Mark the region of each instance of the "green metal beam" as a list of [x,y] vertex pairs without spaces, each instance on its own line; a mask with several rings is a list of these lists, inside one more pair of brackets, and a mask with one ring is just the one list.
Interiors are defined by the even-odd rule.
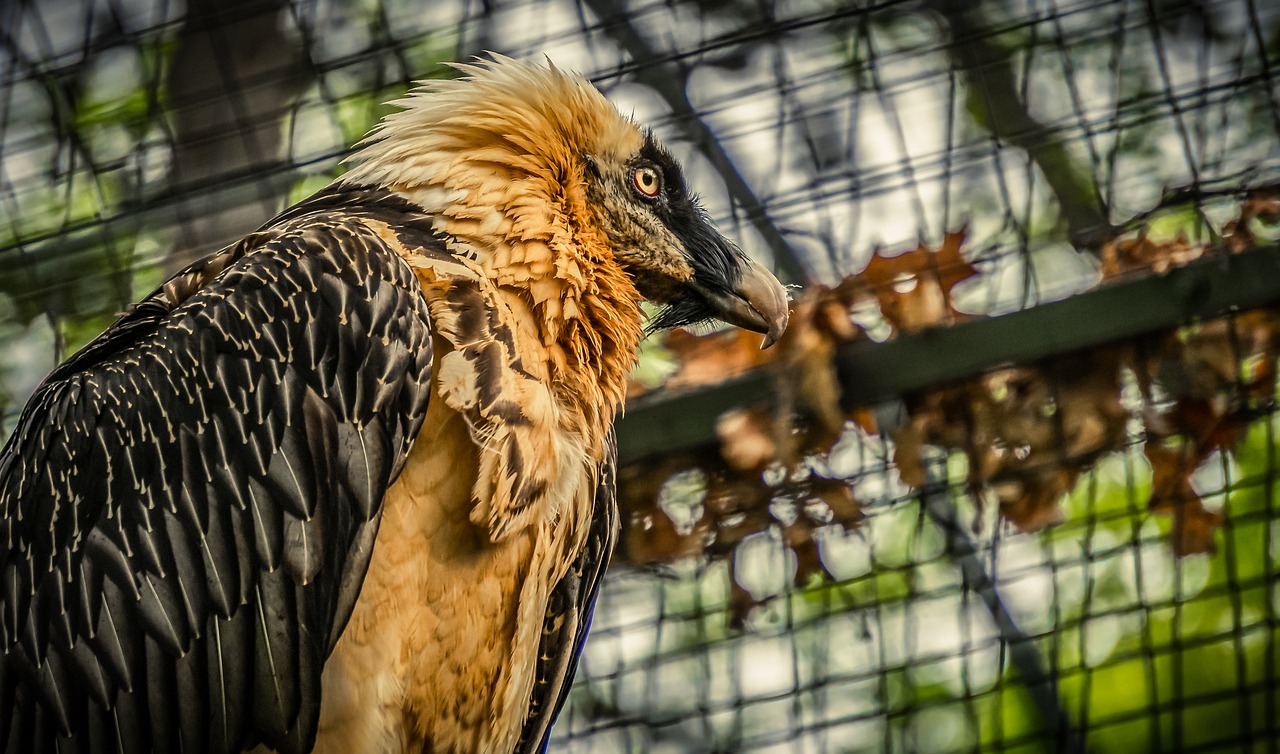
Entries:
[[[881,343],[863,341],[840,348],[836,360],[846,406],[869,405],[914,391],[960,380],[1013,364],[1025,364],[1133,338],[1234,312],[1280,303],[1280,246],[1266,246],[1231,255],[1218,255],[1197,260],[1167,273],[1114,282],[1070,298],[1010,314],[933,329]],[[699,447],[714,440],[714,420],[727,409],[771,399],[772,381],[766,370],[758,370],[714,386],[676,393],[658,393],[634,403],[617,423],[620,460],[624,463]]]

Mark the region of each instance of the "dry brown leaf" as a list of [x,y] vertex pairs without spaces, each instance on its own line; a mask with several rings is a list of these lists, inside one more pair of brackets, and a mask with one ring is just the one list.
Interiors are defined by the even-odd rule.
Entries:
[[759,474],[751,473],[737,473],[726,467],[717,472],[709,474],[704,505],[718,517],[729,516],[756,508],[766,508],[772,499],[773,492],[763,481]]
[[776,522],[768,510],[774,492],[763,480],[759,473],[738,473],[725,466],[708,473],[707,491],[703,503],[713,525],[712,533],[713,549],[716,554],[724,554],[729,552],[748,536],[766,530]]
[[[1212,320],[1167,336],[1138,373],[1146,404],[1143,417],[1148,434],[1158,439],[1179,435],[1186,437],[1201,455],[1216,449],[1232,449],[1244,437],[1251,414],[1246,410],[1248,397],[1269,400],[1274,392],[1276,342],[1266,310],[1257,310],[1234,317]],[[1153,384],[1158,384],[1163,394],[1172,398],[1159,406],[1154,402]]]
[[924,446],[928,443],[930,426],[935,418],[924,413],[911,416],[908,422],[895,429],[892,436],[894,442],[893,461],[903,484],[914,487],[926,485],[927,476],[922,457]]
[[814,328],[827,333],[837,342],[850,342],[866,337],[863,329],[855,323],[850,315],[849,304],[840,298],[837,292],[821,287],[818,291],[818,299],[813,316]]
[[[719,434],[725,459],[737,469],[759,469],[778,459],[793,467],[808,453],[825,453],[841,436],[846,418],[840,407],[840,388],[833,361],[837,344],[863,337],[862,329],[852,321],[844,292],[820,286],[813,286],[793,302],[790,324],[775,348],[761,352],[758,335],[739,330],[698,336],[679,329],[668,334],[663,343],[680,365],[663,386],[669,390],[717,383],[746,371],[767,367],[772,370],[778,401],[777,410],[772,416],[758,409],[721,418]],[[803,422],[795,423],[795,416],[805,417]]]
[[1041,469],[1031,473],[1023,473],[995,484],[994,490],[999,502],[1001,514],[1021,531],[1035,531],[1062,521],[1062,512],[1058,504],[1061,497],[1072,489],[1079,476],[1079,469],[1072,467],[1058,466]]
[[903,483],[912,486],[923,486],[928,479],[921,456],[924,446],[929,445],[965,452],[971,459],[970,476],[982,476],[982,453],[970,451],[980,447],[989,452],[997,452],[985,427],[990,427],[990,412],[984,409],[986,388],[980,380],[959,386],[925,391],[910,397],[904,402],[909,420],[893,431],[894,448],[893,459]]
[[1248,193],[1242,207],[1242,217],[1256,218],[1263,223],[1269,225],[1280,224],[1280,189],[1272,187],[1270,188],[1256,189]]
[[1169,510],[1189,500],[1199,500],[1199,496],[1191,486],[1190,479],[1201,459],[1188,446],[1178,447],[1167,447],[1157,442],[1147,442],[1144,447],[1144,454],[1152,467],[1152,493],[1149,507],[1154,510]]
[[999,370],[968,381],[964,385],[921,393],[906,403],[909,420],[894,432],[894,459],[903,482],[916,487],[927,481],[919,456],[924,444],[964,453],[968,459],[968,485],[975,500],[981,502],[988,487],[1000,503],[1002,514],[1022,530],[1032,530],[1061,520],[1056,501],[1073,486],[1083,465],[1104,451],[1123,445],[1128,413],[1120,401],[1120,368],[1125,351],[1116,347],[1034,368],[1024,367]]
[[806,586],[814,575],[820,576],[825,580],[835,580],[822,561],[813,523],[804,516],[799,516],[796,520],[783,528],[783,542],[797,557],[797,569],[794,579],[794,585],[801,587]]
[[1219,513],[1206,510],[1198,502],[1193,505],[1185,505],[1174,511],[1174,522],[1170,537],[1171,548],[1178,557],[1194,554],[1210,554],[1216,551],[1216,544],[1214,540],[1214,533],[1224,522],[1223,516]]
[[1135,271],[1151,271],[1162,275],[1171,269],[1185,264],[1202,256],[1206,250],[1203,245],[1191,244],[1181,231],[1175,239],[1165,242],[1155,242],[1143,232],[1135,237],[1116,239],[1103,244],[1101,262],[1102,281],[1108,281]]
[[[861,334],[853,324],[847,310],[826,286],[817,286],[794,303],[792,320],[778,346],[781,353],[781,366],[776,375],[778,414],[783,424],[775,434],[778,439],[780,458],[790,467],[795,467],[806,453],[826,453],[839,438],[843,429],[844,417],[840,407],[841,390],[834,365],[835,348],[847,335],[836,335],[833,323],[841,319],[852,328],[853,338]],[[792,421],[800,413],[807,418],[802,433],[797,433]]]
[[832,514],[832,521],[839,524],[846,530],[850,530],[860,525],[864,518],[863,507],[861,503],[855,496],[851,486],[847,481],[814,476],[809,481],[809,496],[825,504]]
[[1249,226],[1249,222],[1241,218],[1228,221],[1224,226],[1222,232],[1223,241],[1227,249],[1232,253],[1239,253],[1255,246],[1257,242],[1256,237]]
[[1179,448],[1168,448],[1156,442],[1148,442],[1143,450],[1153,471],[1152,492],[1149,506],[1152,511],[1172,516],[1173,524],[1170,534],[1170,542],[1173,552],[1179,556],[1201,553],[1215,552],[1214,532],[1223,522],[1222,514],[1205,510],[1200,497],[1191,484],[1190,478],[1203,459],[1190,445]]
[[1276,391],[1277,373],[1277,358],[1276,351],[1272,350],[1269,354],[1258,354],[1251,363],[1250,373],[1247,381],[1248,393],[1251,398],[1262,400],[1270,400]]
[[732,468],[742,471],[760,471],[778,458],[778,450],[774,435],[774,424],[772,416],[767,410],[758,407],[750,409],[733,409],[718,417],[715,428],[720,444],[721,455]]
[[1225,318],[1205,322],[1191,329],[1182,331],[1179,338],[1181,348],[1179,353],[1181,370],[1180,377],[1184,382],[1180,385],[1164,384],[1177,395],[1207,397],[1213,396],[1225,389],[1233,389],[1239,378],[1239,367],[1241,356],[1232,322]]
[[703,556],[706,548],[709,525],[704,515],[689,532],[682,532],[664,511],[657,507],[646,510],[631,512],[625,536],[625,548],[628,562],[638,565],[669,564],[686,558]]
[[859,407],[848,413],[848,417],[853,423],[865,433],[869,435],[877,435],[880,433],[879,424],[875,412],[871,408]]
[[1054,383],[1063,444],[1062,451],[1068,458],[1083,458],[1121,447],[1126,440],[1126,431],[1130,413],[1121,400],[1123,387],[1122,366],[1131,359],[1129,347],[1125,346],[1101,349],[1056,363],[1050,371],[1050,380]]
[[768,363],[775,358],[774,350],[760,350],[760,334],[737,328],[699,336],[682,329],[673,329],[664,336],[662,343],[678,362],[678,368],[663,384],[663,389],[675,389],[706,385],[714,385]]
[[869,289],[875,297],[882,314],[896,332],[915,333],[932,326],[963,320],[967,316],[953,308],[951,293],[956,284],[978,274],[977,270],[965,260],[960,252],[967,234],[967,227],[957,231],[945,233],[943,244],[936,250],[928,249],[922,242],[916,249],[894,256],[884,256],[877,247],[867,266],[857,277],[858,282]]
[[[949,305],[952,290],[957,284],[978,274],[978,270],[966,261],[961,252],[968,233],[968,226],[963,226],[957,230],[944,233],[943,244],[933,252],[934,256],[932,264],[940,286],[947,296]],[[960,314],[953,310],[952,314]]]
[[659,496],[664,485],[675,474],[697,466],[703,456],[670,457],[623,466],[618,473],[618,488],[619,506],[625,514],[621,545],[618,549],[618,560],[647,565],[673,562],[683,557],[700,554],[705,544],[708,524],[700,521],[693,532],[682,534],[658,504]]
[[1039,369],[1015,368],[994,372],[980,379],[984,390],[972,391],[970,400],[974,427],[970,455],[984,481],[1004,470],[1041,462],[1037,453],[1055,448],[1058,438],[1055,422],[1047,410],[1053,403],[1050,388]]
[[1144,412],[1145,425],[1149,434],[1160,440],[1176,435],[1182,435],[1189,439],[1202,455],[1217,449],[1231,450],[1242,440],[1247,432],[1249,417],[1245,412],[1224,409],[1225,400],[1191,397],[1182,397],[1175,401],[1168,410],[1158,414]]
[[1250,190],[1241,204],[1239,216],[1225,224],[1222,234],[1225,243],[1230,252],[1237,253],[1248,249],[1257,245],[1257,239],[1250,226],[1254,219],[1268,225],[1280,224],[1280,190],[1273,188]]
[[1243,366],[1246,371],[1242,376],[1248,397],[1266,401],[1272,399],[1276,391],[1277,361],[1280,357],[1280,309],[1258,309],[1236,316],[1235,321],[1247,350]]

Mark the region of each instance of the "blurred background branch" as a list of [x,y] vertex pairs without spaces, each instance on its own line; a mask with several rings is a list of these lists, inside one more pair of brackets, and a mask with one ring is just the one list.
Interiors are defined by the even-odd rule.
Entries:
[[[280,211],[280,198],[293,180],[284,169],[282,146],[294,98],[309,85],[314,75],[298,35],[285,34],[290,3],[285,0],[190,0],[167,72],[167,103],[173,123],[173,153],[168,181],[171,191],[181,197],[178,212],[181,218],[168,267],[171,271],[230,241],[245,228],[256,228]],[[236,203],[210,203],[205,197],[191,197],[191,191],[203,185],[223,183],[250,180],[257,199]]]
[[1036,120],[1030,112],[1014,71],[1014,62],[1017,46],[1003,39],[990,20],[983,17],[983,3],[960,0],[931,0],[929,6],[937,15],[946,33],[947,53],[967,90],[965,103],[968,114],[995,139],[1009,143],[1025,151],[1042,173],[1059,206],[1069,240],[1078,247],[1098,253],[1111,230],[1106,210],[1089,169],[1077,163],[1068,148],[1069,142],[1062,133]]

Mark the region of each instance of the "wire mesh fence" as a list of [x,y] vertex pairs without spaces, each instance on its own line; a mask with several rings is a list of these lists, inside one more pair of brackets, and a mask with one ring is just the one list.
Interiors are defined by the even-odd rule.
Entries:
[[[1276,751],[1280,746],[1276,371],[1280,318],[1267,291],[1280,213],[1280,9],[1260,0],[1039,0],[820,2],[539,0],[535,2],[14,0],[0,6],[0,402],[9,422],[40,377],[176,268],[234,238],[341,174],[340,158],[415,80],[453,75],[442,63],[490,50],[579,70],[673,147],[717,223],[799,289],[792,340],[767,364],[730,335],[674,335],[645,347],[627,420],[637,427],[672,395],[694,395],[696,438],[677,423],[638,435],[622,426],[624,534],[553,749],[568,751]],[[1198,302],[1197,276],[1225,268],[1214,309],[1133,326],[1139,313],[1163,310],[1163,289]],[[872,402],[849,399],[869,377],[832,367],[846,352],[896,365]],[[1024,317],[1065,296],[1110,290],[1066,320]],[[962,338],[985,323],[1002,323],[985,346]],[[1051,353],[1041,348],[1061,331],[1088,333]],[[1156,274],[1174,282],[1161,290],[1131,285]]]

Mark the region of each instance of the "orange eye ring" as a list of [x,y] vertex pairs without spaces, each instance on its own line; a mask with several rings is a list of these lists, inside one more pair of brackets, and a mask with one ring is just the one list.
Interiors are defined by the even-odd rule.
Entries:
[[655,167],[643,165],[634,169],[632,177],[634,187],[641,195],[647,198],[656,198],[661,190],[661,175]]

